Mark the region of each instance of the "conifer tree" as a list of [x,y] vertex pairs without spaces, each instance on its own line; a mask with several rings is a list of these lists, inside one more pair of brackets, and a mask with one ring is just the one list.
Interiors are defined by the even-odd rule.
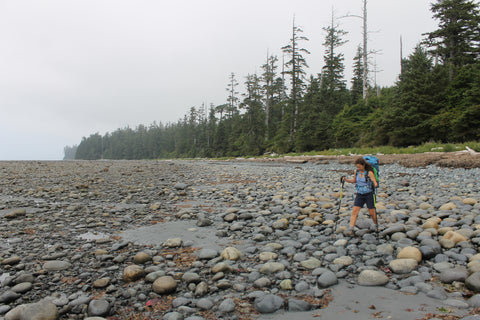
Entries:
[[362,85],[363,81],[363,73],[362,50],[361,46],[358,46],[357,51],[357,52],[354,58],[353,71],[353,76],[351,90],[351,96],[352,98],[350,103],[355,104],[362,95],[363,89]]
[[239,99],[238,96],[239,92],[237,91],[238,81],[236,80],[235,73],[231,72],[229,79],[229,82],[226,89],[228,93],[227,102],[227,109],[225,110],[230,117],[231,119],[238,111],[237,107]]
[[272,56],[267,54],[267,59],[266,64],[262,65],[263,73],[261,79],[263,83],[262,87],[264,95],[263,100],[265,108],[265,141],[267,141],[269,137],[269,130],[271,114],[271,110],[273,103],[273,98],[275,90],[275,86],[274,86],[276,75],[276,71],[278,67],[276,64],[278,60],[277,56]]
[[478,3],[472,0],[438,0],[430,6],[433,13],[433,17],[439,21],[439,28],[433,32],[427,33],[426,43],[430,48],[430,52],[444,63],[449,65],[449,77],[452,81],[457,69],[465,65],[474,63],[480,56],[480,12]]
[[283,52],[291,59],[284,64],[289,69],[283,73],[290,76],[291,85],[289,101],[291,108],[291,114],[290,139],[292,139],[297,127],[297,120],[299,109],[299,105],[301,101],[305,87],[305,77],[306,73],[305,68],[309,68],[303,54],[311,54],[307,49],[300,47],[300,41],[308,41],[307,37],[300,35],[304,32],[299,26],[295,25],[295,20],[293,20],[292,35],[290,42],[287,46],[282,47]]
[[328,91],[344,90],[346,86],[344,78],[344,72],[345,68],[344,63],[344,57],[343,53],[339,53],[337,49],[347,42],[341,38],[347,34],[347,32],[339,28],[338,24],[336,24],[332,13],[331,25],[322,29],[327,33],[323,45],[325,46],[324,61],[324,65],[322,69],[322,88]]
[[331,25],[322,29],[327,33],[323,45],[325,46],[324,61],[324,67],[322,68],[321,81],[321,102],[324,111],[333,116],[337,114],[344,106],[347,101],[346,81],[344,79],[344,54],[338,52],[338,48],[347,42],[341,38],[347,33],[336,25],[332,14]]

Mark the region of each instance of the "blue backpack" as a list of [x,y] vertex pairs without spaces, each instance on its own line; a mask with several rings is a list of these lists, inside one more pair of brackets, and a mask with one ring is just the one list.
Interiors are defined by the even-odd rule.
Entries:
[[374,175],[378,185],[379,185],[379,161],[377,157],[370,155],[362,157],[372,166],[374,173]]

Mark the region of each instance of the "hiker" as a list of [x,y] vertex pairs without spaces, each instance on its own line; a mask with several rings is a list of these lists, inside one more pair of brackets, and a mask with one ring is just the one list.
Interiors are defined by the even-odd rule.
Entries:
[[348,179],[344,176],[342,180],[351,183],[356,183],[355,190],[356,190],[356,194],[350,222],[350,228],[354,228],[360,210],[366,203],[370,216],[378,229],[378,223],[375,209],[374,188],[378,187],[378,183],[375,177],[373,168],[362,156],[355,161],[356,169],[352,179]]

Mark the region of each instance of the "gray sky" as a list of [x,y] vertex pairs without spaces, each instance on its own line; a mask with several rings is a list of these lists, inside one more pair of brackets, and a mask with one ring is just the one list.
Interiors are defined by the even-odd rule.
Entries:
[[[242,89],[245,76],[260,71],[268,51],[282,58],[281,48],[290,40],[293,15],[310,41],[302,44],[312,53],[306,57],[310,74],[320,73],[323,63],[324,27],[329,25],[333,8],[337,17],[349,14],[361,14],[362,0],[174,0],[0,0],[0,160],[53,160],[63,158],[63,146],[80,143],[82,137],[97,132],[103,134],[128,125],[133,128],[140,124],[149,124],[153,122],[175,122],[193,106],[198,106],[202,103],[219,105],[225,102],[227,94],[225,89],[231,72],[235,73]],[[368,11],[370,35],[369,47],[383,52],[372,59],[378,65],[377,84],[384,86],[394,85],[399,72],[399,37],[403,37],[404,55],[408,55],[422,38],[421,34],[436,29],[436,24],[429,9],[431,0],[368,0]],[[345,18],[338,20],[342,29],[349,32],[345,37],[349,42],[340,49],[345,54],[346,78],[350,86],[352,59],[361,40],[361,18]]]

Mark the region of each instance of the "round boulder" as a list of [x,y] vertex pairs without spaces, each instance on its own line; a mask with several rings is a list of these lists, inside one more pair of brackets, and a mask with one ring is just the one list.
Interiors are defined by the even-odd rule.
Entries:
[[68,269],[72,266],[71,265],[70,263],[66,261],[52,260],[53,261],[48,261],[43,265],[43,269],[47,271],[60,271]]
[[283,230],[287,229],[289,225],[289,221],[286,219],[279,219],[279,220],[273,223],[272,226],[274,229],[278,229]]
[[443,205],[438,209],[442,211],[447,211],[452,210],[458,207],[452,202],[448,202],[450,203],[447,203]]
[[50,302],[45,301],[41,301],[36,303],[28,304],[21,305],[9,311],[5,316],[6,320],[26,319],[39,320],[57,320],[59,316],[58,311],[56,305]]
[[412,272],[418,265],[417,261],[413,259],[395,259],[397,260],[392,260],[389,264],[390,269],[395,273],[400,274],[406,274]]
[[303,268],[311,270],[318,268],[321,266],[321,261],[313,257],[306,260],[300,262],[300,264]]
[[333,262],[333,264],[341,265],[344,266],[348,266],[354,263],[353,258],[352,258],[348,256],[341,256],[343,257],[336,258]]
[[466,268],[461,266],[445,270],[441,272],[439,278],[441,282],[449,284],[454,282],[455,281],[464,282],[465,280],[468,276],[468,272]]
[[402,249],[401,250],[397,255],[397,259],[412,259],[417,261],[417,263],[421,262],[422,260],[422,254],[420,250],[418,248],[414,247],[406,247]]
[[230,313],[234,311],[235,311],[236,304],[234,300],[230,298],[226,298],[225,300],[221,302],[218,308],[219,312],[224,313]]
[[136,265],[133,265],[126,267],[123,272],[123,278],[124,282],[132,282],[138,280],[143,277],[145,273],[143,268],[140,266]]
[[88,312],[89,316],[106,316],[109,314],[110,308],[110,303],[106,300],[101,299],[97,300],[91,300],[88,306]]
[[140,252],[136,254],[133,260],[134,263],[137,264],[144,264],[147,262],[152,260],[152,256],[149,254],[144,252]]
[[285,265],[281,263],[275,262],[268,262],[270,263],[266,263],[260,268],[260,272],[264,274],[273,274],[285,270]]
[[152,286],[152,289],[155,293],[160,294],[166,294],[170,293],[175,292],[177,287],[177,283],[173,277],[169,276],[164,276],[155,280]]
[[257,311],[264,314],[271,313],[272,313],[278,310],[283,306],[284,302],[284,300],[280,297],[276,295],[270,294],[266,294],[255,299],[254,306]]
[[471,273],[480,272],[480,260],[476,259],[478,260],[473,260],[467,264],[468,271]]
[[162,245],[164,247],[172,248],[181,247],[183,243],[183,240],[180,238],[169,238],[171,239],[167,239]]
[[480,292],[480,272],[476,272],[472,274],[465,280],[466,287],[475,292]]
[[363,270],[360,274],[358,278],[358,284],[362,286],[383,286],[389,282],[389,279],[383,272],[374,270]]
[[439,228],[439,224],[441,221],[442,220],[438,217],[433,217],[428,219],[427,219],[423,225],[422,226],[423,229],[437,229]]
[[471,198],[466,198],[462,200],[463,203],[468,205],[472,205],[472,206],[478,203],[479,202],[475,199]]
[[278,258],[278,254],[273,252],[262,252],[258,255],[258,259],[261,261],[263,261],[276,260]]
[[463,235],[457,232],[453,231],[449,231],[443,236],[442,240],[445,239],[453,241],[456,245],[459,242],[467,241],[468,239]]
[[224,262],[220,262],[211,268],[211,272],[215,274],[221,272],[225,273],[227,272],[231,272],[233,269],[230,265]]
[[221,257],[226,260],[234,260],[232,261],[238,260],[240,259],[242,255],[240,251],[237,249],[233,247],[228,247],[224,249],[221,254]]
[[338,280],[336,276],[332,271],[328,270],[327,270],[318,277],[317,282],[320,288],[327,288],[331,286],[336,285],[338,282]]

